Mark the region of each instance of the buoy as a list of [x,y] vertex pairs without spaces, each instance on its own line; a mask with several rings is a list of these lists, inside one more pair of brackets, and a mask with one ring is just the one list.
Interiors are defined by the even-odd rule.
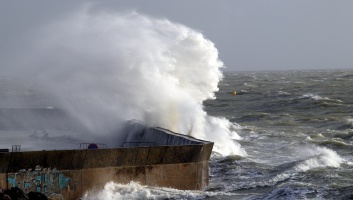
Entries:
[[232,94],[235,95],[237,94],[236,91],[233,91]]

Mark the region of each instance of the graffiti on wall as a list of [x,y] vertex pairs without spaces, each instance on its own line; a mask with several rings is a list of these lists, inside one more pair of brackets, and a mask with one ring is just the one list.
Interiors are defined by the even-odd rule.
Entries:
[[68,186],[68,182],[70,178],[65,177],[61,172],[55,169],[51,170],[52,169],[43,169],[38,166],[33,172],[31,169],[27,170],[20,170],[19,172],[15,173],[8,174],[8,181],[13,187],[17,187],[28,193],[28,192],[33,191],[44,193],[60,193],[63,188]]

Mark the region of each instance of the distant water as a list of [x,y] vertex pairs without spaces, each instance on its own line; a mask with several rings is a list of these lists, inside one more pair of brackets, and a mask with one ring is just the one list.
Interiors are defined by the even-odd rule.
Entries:
[[[334,71],[292,71],[270,72],[228,72],[220,83],[220,91],[216,94],[217,99],[204,102],[205,107],[209,115],[226,117],[235,124],[234,129],[242,138],[239,142],[247,153],[248,157],[233,156],[223,157],[213,153],[210,166],[211,171],[209,188],[205,191],[183,191],[165,188],[152,188],[133,183],[126,185],[110,183],[99,193],[87,195],[84,199],[353,199],[353,191],[353,70],[336,70]],[[232,95],[233,91],[237,91],[237,95]]]
[[[107,183],[104,189],[98,192],[88,194],[82,199],[216,199],[353,199],[353,70],[327,70],[322,71],[239,72],[228,72],[224,74],[224,78],[219,84],[220,91],[216,93],[217,99],[205,101],[204,106],[208,115],[228,118],[233,124],[232,128],[242,138],[237,141],[246,152],[248,156],[243,157],[235,155],[224,157],[216,153],[212,154],[210,165],[210,187],[204,191],[188,191],[142,186],[137,183],[124,184]],[[57,110],[51,106],[33,110],[46,125],[36,122],[21,123],[22,129],[13,129],[16,125],[2,117],[2,130],[0,130],[0,145],[8,147],[12,143],[27,141],[24,146],[28,150],[61,144],[66,144],[61,148],[69,148],[76,147],[82,140],[78,139],[78,135],[70,134],[72,120],[68,119],[55,123],[57,118],[63,119],[64,111]],[[40,99],[42,106],[46,100],[45,93],[40,96],[20,93],[18,100],[32,102],[31,108],[36,108],[36,99]],[[21,116],[15,109],[1,108],[0,115],[5,116],[9,113],[17,119]],[[17,96],[3,86],[1,95],[3,102],[8,95]],[[23,115],[29,115],[33,109],[26,109]],[[31,125],[37,127],[43,125],[39,130],[31,129]],[[233,91],[237,91],[237,95],[232,95]],[[28,135],[28,130],[33,131]]]
[[[211,165],[211,182],[209,191],[220,191],[230,194],[232,198],[247,199],[346,199],[353,198],[353,97],[353,70],[347,70],[328,71],[297,71],[226,73],[224,80],[219,84],[220,90],[216,95],[218,100],[204,102],[209,115],[222,116],[239,125],[236,131],[243,139],[239,142],[249,155],[245,158],[234,156],[223,158],[213,155]],[[231,96],[233,90],[237,91],[238,95]]]

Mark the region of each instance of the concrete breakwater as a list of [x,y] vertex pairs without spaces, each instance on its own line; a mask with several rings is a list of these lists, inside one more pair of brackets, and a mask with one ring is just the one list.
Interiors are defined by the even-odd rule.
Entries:
[[56,150],[46,151],[18,152],[10,152],[0,153],[0,187],[5,190],[16,186],[27,193],[31,191],[40,192],[47,195],[54,194],[60,194],[65,200],[77,199],[83,196],[85,192],[96,189],[101,189],[107,182],[112,181],[119,183],[128,183],[132,180],[144,185],[167,187],[186,190],[200,190],[204,188],[208,185],[209,170],[209,160],[213,145],[213,143],[178,134],[161,128],[150,128],[135,122],[129,132],[121,148],[93,149]]

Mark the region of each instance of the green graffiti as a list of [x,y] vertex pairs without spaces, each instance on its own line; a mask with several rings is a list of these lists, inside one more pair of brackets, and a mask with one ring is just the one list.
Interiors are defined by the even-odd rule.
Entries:
[[15,187],[16,185],[15,186],[16,182],[16,175],[15,173],[14,178],[8,178],[8,183],[9,181],[12,185],[12,187]]
[[59,185],[60,189],[61,189],[66,186],[67,186],[67,182],[68,182],[70,178],[65,178],[63,174],[61,172],[59,175]]
[[60,193],[64,187],[68,186],[68,181],[71,179],[66,177],[61,173],[55,169],[53,170],[38,170],[34,171],[30,170],[22,170],[16,173],[9,174],[9,176],[7,180],[13,187],[17,187],[21,189],[26,192],[34,191],[38,192],[49,193]]

